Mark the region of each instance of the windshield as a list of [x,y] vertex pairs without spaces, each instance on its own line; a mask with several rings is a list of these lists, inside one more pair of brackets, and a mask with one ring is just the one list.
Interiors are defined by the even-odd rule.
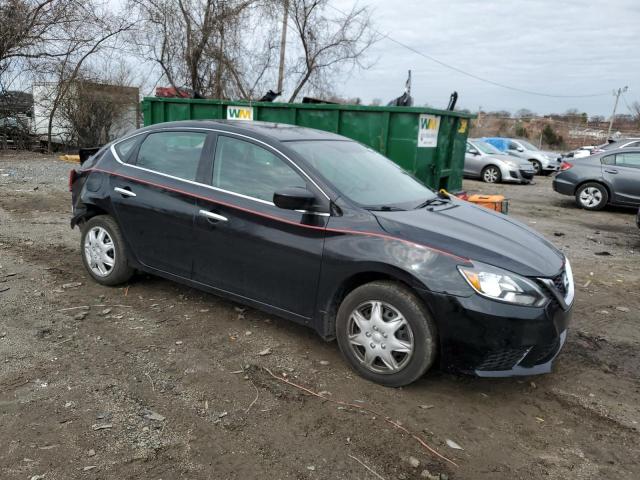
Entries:
[[476,146],[480,151],[486,154],[501,155],[504,153],[502,152],[492,145],[486,142],[482,141],[475,141],[471,144],[475,146]]
[[287,142],[288,146],[298,153],[329,182],[335,186],[342,194],[365,208],[378,209],[385,207],[408,208],[436,196],[434,192],[426,187],[390,160],[373,150],[355,142],[347,141],[303,141]]
[[519,143],[527,150],[534,151],[538,151],[539,149],[533,145],[527,142],[522,140],[518,140]]

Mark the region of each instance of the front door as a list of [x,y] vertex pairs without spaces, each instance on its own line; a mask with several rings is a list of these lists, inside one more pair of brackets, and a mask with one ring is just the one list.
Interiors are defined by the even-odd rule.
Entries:
[[605,157],[602,166],[603,176],[611,186],[612,196],[612,202],[633,205],[640,205],[640,151],[619,153]]
[[466,147],[464,167],[464,174],[470,176],[479,176],[481,171],[483,162],[482,157],[479,150],[471,143],[467,142]]
[[320,270],[327,216],[280,209],[272,203],[274,192],[287,187],[305,187],[320,197],[321,192],[285,158],[264,144],[225,133],[217,137],[210,182],[210,201],[199,197],[197,204],[194,275],[196,281],[294,314],[305,319],[312,318],[315,308],[316,293]]
[[126,163],[120,166],[110,180],[111,199],[117,219],[120,224],[131,254],[145,266],[185,278],[189,278],[191,274],[193,254],[194,216],[196,205],[194,197],[188,193],[190,186],[188,181],[196,181],[200,162],[208,136],[206,132],[186,131],[168,131],[148,134]]

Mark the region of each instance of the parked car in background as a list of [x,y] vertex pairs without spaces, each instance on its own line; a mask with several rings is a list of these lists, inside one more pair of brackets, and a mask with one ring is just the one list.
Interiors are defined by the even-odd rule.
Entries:
[[[428,188],[381,154],[350,139],[328,132],[284,124],[205,120],[163,123],[145,128],[106,146],[70,173],[73,212],[71,226],[81,226],[80,255],[88,273],[98,284],[117,285],[127,281],[137,269],[214,293],[311,327],[327,340],[336,338],[346,360],[362,377],[389,386],[402,386],[417,380],[438,360],[442,367],[488,377],[548,373],[565,340],[574,300],[574,285],[569,260],[544,237],[512,218]],[[212,317],[212,332],[219,328]]]
[[597,154],[584,158],[571,161],[564,161],[558,174],[553,179],[553,189],[558,193],[574,196],[579,207],[589,210],[600,210],[608,204],[624,206],[640,206],[640,148],[626,148]]
[[479,139],[470,139],[467,141],[463,176],[471,178],[479,178],[488,183],[510,182],[529,183],[533,178],[535,174],[534,168],[528,161],[503,153],[492,145]]
[[562,161],[561,155],[554,152],[545,152],[539,149],[525,140],[519,139],[500,137],[486,137],[481,139],[491,144],[501,151],[528,161],[532,164],[537,175],[548,174],[558,170],[559,166]]
[[583,158],[591,155],[597,147],[595,146],[584,146],[569,152],[563,155],[563,159],[566,158]]
[[599,146],[594,149],[593,153],[600,153],[604,152],[618,149],[623,148],[640,148],[640,138],[634,137],[626,137],[628,138],[623,138],[612,141]]

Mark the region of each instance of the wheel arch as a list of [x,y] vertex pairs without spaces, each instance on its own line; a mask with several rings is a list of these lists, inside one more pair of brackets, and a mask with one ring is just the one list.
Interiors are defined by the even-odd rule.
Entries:
[[[344,277],[336,286],[325,301],[322,309],[323,311],[322,325],[320,327],[322,337],[326,340],[333,340],[335,337],[336,318],[339,306],[347,295],[360,286],[373,282],[383,280],[397,283],[402,285],[415,292],[416,288],[426,289],[427,287],[415,277],[399,268],[384,264],[367,264],[367,267]],[[426,304],[425,308],[430,308]]]
[[575,196],[580,188],[584,185],[588,183],[596,183],[601,185],[606,189],[608,196],[610,202],[612,198],[612,193],[611,189],[603,179],[588,179],[582,181],[577,184],[576,185],[574,189],[573,194]]
[[76,207],[77,211],[76,215],[72,218],[71,223],[71,227],[79,226],[85,223],[92,218],[99,215],[108,215],[114,217],[111,212],[104,208],[94,203],[84,202]]

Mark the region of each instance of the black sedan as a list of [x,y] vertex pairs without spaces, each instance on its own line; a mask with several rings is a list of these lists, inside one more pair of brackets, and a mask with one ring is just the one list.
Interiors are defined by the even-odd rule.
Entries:
[[601,153],[587,157],[563,162],[558,173],[553,180],[553,188],[556,192],[566,195],[574,196],[577,206],[589,210],[600,210],[608,204],[623,206],[640,206],[640,148],[625,148]]
[[362,145],[338,135],[299,127],[258,122],[188,121],[146,127],[101,149],[70,174],[73,209],[72,226],[80,225],[82,259],[90,275],[104,286],[126,282],[137,269],[221,295],[314,328],[325,339],[336,339],[347,361],[364,377],[388,386],[407,385],[422,376],[437,360],[442,367],[484,376],[525,375],[548,372],[566,337],[574,293],[572,270],[566,257],[540,235],[508,217],[428,189],[385,157]]

